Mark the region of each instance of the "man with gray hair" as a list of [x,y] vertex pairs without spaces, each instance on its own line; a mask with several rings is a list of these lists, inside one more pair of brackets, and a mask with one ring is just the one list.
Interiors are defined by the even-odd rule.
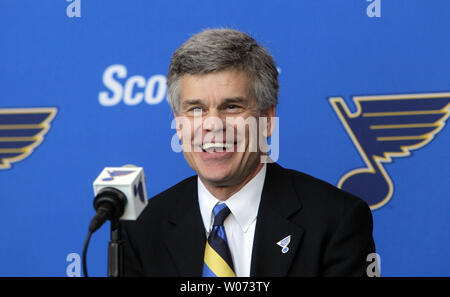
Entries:
[[368,267],[367,256],[376,251],[372,235],[372,218],[370,209],[364,201],[329,184],[297,171],[283,168],[268,156],[267,139],[277,131],[275,114],[278,101],[278,71],[270,54],[249,35],[232,29],[212,29],[201,32],[188,39],[173,55],[168,74],[168,99],[176,121],[177,132],[186,161],[197,174],[181,182],[150,199],[148,205],[136,222],[123,222],[123,234],[125,245],[125,275],[133,276],[364,276]]

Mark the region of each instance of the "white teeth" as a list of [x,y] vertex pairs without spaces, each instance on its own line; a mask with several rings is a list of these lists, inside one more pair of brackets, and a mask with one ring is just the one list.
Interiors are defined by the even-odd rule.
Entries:
[[234,146],[234,144],[228,143],[204,143],[202,147],[204,149],[202,150],[219,149],[226,149],[230,148]]

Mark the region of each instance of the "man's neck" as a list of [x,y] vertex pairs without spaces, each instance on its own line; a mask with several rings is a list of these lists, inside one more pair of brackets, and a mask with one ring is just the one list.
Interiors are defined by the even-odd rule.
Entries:
[[205,181],[200,177],[201,180],[204,185],[209,192],[216,198],[222,201],[225,201],[240,190],[260,172],[264,165],[264,163],[258,163],[258,164],[253,172],[246,177],[242,182],[236,185],[230,186],[216,186],[209,183]]

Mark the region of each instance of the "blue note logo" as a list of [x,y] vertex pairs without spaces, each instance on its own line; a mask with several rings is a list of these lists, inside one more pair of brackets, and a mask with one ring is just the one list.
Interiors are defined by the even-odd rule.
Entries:
[[288,252],[289,250],[288,244],[289,245],[291,241],[291,235],[288,235],[288,236],[284,238],[278,242],[276,243],[281,247],[282,247],[281,253],[282,252],[284,254]]
[[43,142],[44,136],[50,128],[50,124],[57,112],[57,108],[10,108],[6,109],[0,109],[0,169],[6,169],[11,168],[11,164],[22,160],[28,157],[34,150],[38,146]]
[[107,170],[109,177],[106,177],[101,180],[106,181],[113,181],[115,177],[124,176],[132,173],[136,171],[133,170]]
[[352,114],[342,98],[338,97],[328,98],[339,119],[356,147],[367,167],[352,170],[343,175],[338,183],[338,187],[346,191],[354,194],[365,200],[370,206],[372,210],[382,207],[391,199],[393,192],[393,184],[382,163],[391,163],[393,157],[406,157],[411,155],[410,151],[421,148],[428,144],[445,125],[446,120],[450,114],[450,93],[429,93],[425,94],[415,94],[376,96],[364,96],[352,97],[357,109]]

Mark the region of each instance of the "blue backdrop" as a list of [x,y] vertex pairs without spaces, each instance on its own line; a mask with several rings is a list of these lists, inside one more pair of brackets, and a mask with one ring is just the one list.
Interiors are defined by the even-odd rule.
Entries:
[[[445,126],[448,109],[450,83],[450,2],[442,0],[263,1],[185,1],[111,0],[107,1],[73,0],[0,0],[0,210],[0,276],[66,276],[68,266],[76,260],[66,257],[73,252],[81,255],[89,221],[93,215],[93,182],[104,166],[119,166],[130,163],[144,167],[149,197],[194,174],[181,154],[171,151],[171,140],[175,132],[170,125],[173,117],[166,99],[165,77],[173,51],[191,35],[205,28],[229,27],[247,32],[268,49],[275,59],[280,72],[280,93],[277,114],[280,118],[280,164],[312,175],[335,185],[350,171],[367,166],[362,151],[368,153],[364,130],[352,138],[352,132],[362,128],[356,123],[346,125],[329,99],[341,96],[350,113],[358,119],[356,97],[375,96],[377,102],[403,96],[407,103],[413,97],[430,98],[417,105],[410,105],[407,111],[429,110],[437,116],[429,126],[436,127],[421,133],[429,137],[407,155],[381,164],[390,179],[391,196],[379,207],[373,209],[375,242],[381,261],[381,273],[386,276],[450,276],[450,234],[449,159],[450,128]],[[108,229],[105,225],[92,239],[88,255],[89,275],[106,276]],[[427,102],[436,102],[440,98],[440,107],[430,108]],[[421,139],[409,134],[397,141]],[[413,143],[398,143],[398,147],[409,148]],[[382,108],[377,113],[389,112]],[[374,173],[380,175],[379,167]]]

